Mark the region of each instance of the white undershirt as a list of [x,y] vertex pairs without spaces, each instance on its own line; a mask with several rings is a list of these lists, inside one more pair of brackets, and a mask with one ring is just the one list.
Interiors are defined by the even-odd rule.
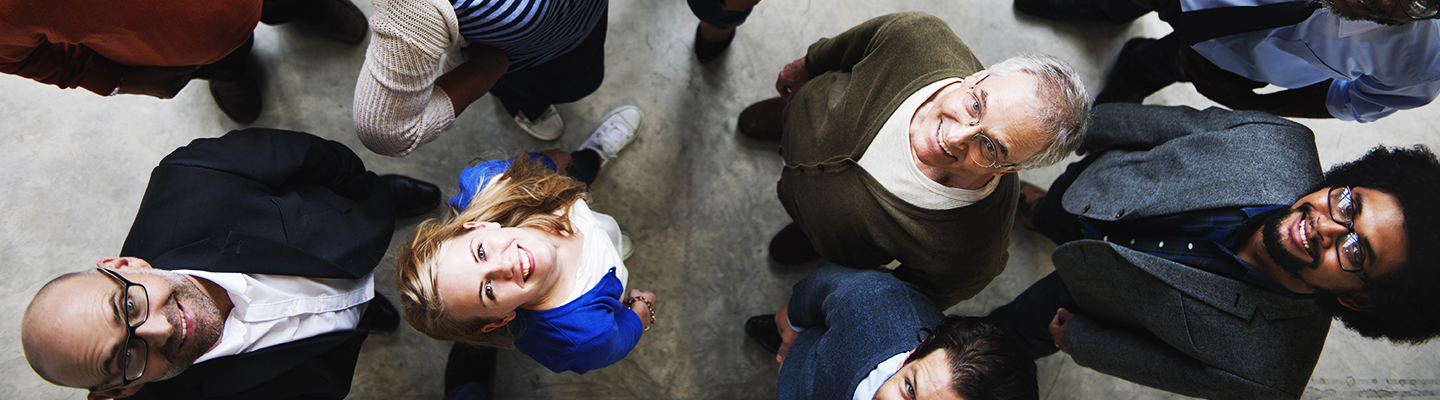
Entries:
[[[571,209],[570,219],[575,229],[583,234],[582,259],[575,277],[575,284],[572,291],[563,303],[568,303],[578,298],[596,286],[607,274],[612,266],[616,269],[616,275],[623,287],[628,285],[628,272],[620,255],[621,237],[618,225],[612,217],[590,210],[584,200],[578,200]],[[626,291],[622,289],[622,297],[627,296]]]
[[216,358],[244,353],[338,331],[351,330],[356,327],[369,301],[374,297],[373,272],[359,279],[335,279],[259,274],[225,273],[190,270],[175,270],[174,272],[208,280],[225,290],[234,306],[225,321],[219,343],[194,362],[199,363]]
[[887,120],[867,149],[858,164],[881,184],[883,188],[911,205],[930,210],[947,210],[968,206],[983,199],[991,193],[1000,180],[991,178],[984,187],[977,190],[970,190],[947,187],[928,178],[919,169],[913,161],[909,135],[911,121],[921,105],[944,86],[961,80],[957,78],[947,78],[928,85],[908,97]]
[[883,384],[898,371],[912,351],[905,351],[897,354],[879,363],[873,371],[864,379],[857,384],[852,400],[872,400]]

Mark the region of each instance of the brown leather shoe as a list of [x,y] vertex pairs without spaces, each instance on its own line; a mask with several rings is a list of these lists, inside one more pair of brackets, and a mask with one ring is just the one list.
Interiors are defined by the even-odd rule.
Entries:
[[774,97],[750,105],[740,113],[737,123],[737,127],[741,134],[750,138],[763,141],[779,141],[782,136],[782,117],[786,105],[783,99],[779,97]]
[[362,11],[349,0],[322,0],[324,12],[320,17],[310,22],[324,30],[327,36],[342,42],[350,44],[357,44],[365,39],[368,29],[368,22]]
[[796,223],[791,222],[775,235],[769,243],[769,254],[771,258],[782,264],[788,265],[799,264],[820,259],[821,255],[814,249],[808,237]]
[[1029,230],[1034,230],[1033,219],[1034,212],[1040,202],[1047,193],[1046,190],[1028,182],[1020,181],[1020,194],[1018,204],[1015,213],[1015,223]]

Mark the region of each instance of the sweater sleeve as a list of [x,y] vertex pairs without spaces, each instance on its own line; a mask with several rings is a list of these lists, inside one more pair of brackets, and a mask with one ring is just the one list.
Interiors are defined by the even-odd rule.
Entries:
[[375,0],[376,13],[370,20],[373,35],[357,82],[352,110],[356,131],[363,144],[374,153],[397,157],[407,155],[416,148],[436,139],[440,133],[451,128],[455,119],[454,110],[448,95],[433,83],[442,72],[441,59],[452,45],[463,42],[450,28],[456,24],[453,12],[426,0]]
[[100,95],[109,95],[118,86],[125,67],[99,54],[82,44],[49,43],[42,41],[33,45],[24,45],[5,43],[0,43],[0,73],[15,75],[67,89],[80,87]]

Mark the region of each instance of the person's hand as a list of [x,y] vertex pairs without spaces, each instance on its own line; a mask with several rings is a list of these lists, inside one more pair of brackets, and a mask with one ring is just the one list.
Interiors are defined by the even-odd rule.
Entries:
[[1063,308],[1059,308],[1048,328],[1054,339],[1054,344],[1060,350],[1068,354],[1068,350],[1064,346],[1064,326],[1075,317],[1073,313]]
[[719,0],[721,3],[721,7],[723,10],[734,11],[744,11],[749,9],[758,4],[761,0]]
[[783,363],[789,349],[800,334],[792,329],[788,319],[788,302],[775,315],[776,326],[782,340],[782,342],[778,349],[776,359],[778,363]]
[[138,67],[125,69],[116,94],[133,94],[146,95],[162,99],[169,99],[174,97],[179,91],[185,87],[192,78],[192,74],[200,66],[187,66],[183,67]]
[[571,154],[559,149],[550,149],[539,152],[551,159],[555,164],[558,175],[566,175],[568,171],[568,167],[572,164]]
[[805,58],[801,57],[785,65],[777,76],[776,89],[786,104],[789,104],[796,92],[811,78],[810,74],[805,65]]
[[[642,328],[647,330],[655,320],[655,316],[656,310],[650,307],[656,304],[657,298],[653,292],[643,292],[633,288],[626,299],[626,306],[636,313],[642,324]],[[636,296],[649,301],[635,301]]]

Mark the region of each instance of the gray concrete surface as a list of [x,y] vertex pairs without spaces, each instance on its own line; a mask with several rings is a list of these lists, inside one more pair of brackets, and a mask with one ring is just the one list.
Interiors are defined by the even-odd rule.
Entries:
[[[759,6],[726,55],[710,65],[698,65],[690,51],[695,20],[682,0],[614,0],[611,4],[605,85],[581,102],[558,106],[568,123],[566,135],[551,144],[534,140],[513,125],[493,99],[481,99],[439,140],[400,160],[371,154],[358,144],[350,118],[351,96],[365,47],[334,44],[302,26],[258,27],[255,52],[264,72],[264,116],[252,125],[306,131],[351,145],[375,172],[406,174],[439,183],[451,193],[459,171],[475,157],[557,147],[570,149],[582,143],[599,116],[618,105],[637,104],[646,114],[640,138],[603,172],[593,190],[594,208],[614,216],[636,239],[630,285],[659,294],[659,322],[623,362],[584,375],[552,373],[515,351],[502,351],[498,390],[501,399],[758,399],[772,396],[778,367],[771,356],[744,336],[741,323],[750,315],[774,312],[806,271],[779,271],[765,256],[766,241],[789,220],[773,194],[781,160],[771,148],[741,139],[735,132],[734,115],[751,102],[773,96],[773,78],[783,64],[802,55],[807,44],[881,14],[919,9],[944,18],[987,65],[1019,52],[1049,53],[1070,61],[1093,90],[1125,38],[1136,35],[1160,36],[1169,29],[1151,15],[1132,25],[1058,24],[1018,15],[1006,0],[766,1]],[[0,399],[82,398],[84,392],[51,386],[31,372],[20,349],[18,325],[24,306],[42,284],[61,273],[79,270],[119,251],[153,166],[167,153],[195,138],[218,136],[239,126],[214,107],[205,82],[195,81],[171,101],[133,96],[104,98],[79,90],[62,90],[13,76],[0,76],[0,137],[6,156],[0,159],[0,233],[0,272],[0,349]],[[1440,343],[1411,347],[1368,340],[1335,325],[1305,398],[1440,398]],[[449,346],[404,327],[396,334],[367,340],[350,396],[355,399],[439,399],[442,373]],[[1370,146],[1423,143],[1440,150],[1439,106],[1433,105],[1368,124],[1303,119],[1316,133],[1324,165],[1358,157]],[[1040,387],[1046,399],[1182,398],[1084,369],[1062,354],[1040,360]],[[1052,268],[1048,255],[1055,245],[1037,235],[1018,230],[1012,237],[1011,260],[1006,273],[976,298],[949,311],[980,315],[1004,303]],[[1158,104],[1213,105],[1185,86],[1174,86],[1149,99]],[[394,295],[393,259],[379,266],[378,290]],[[1046,185],[1062,170],[1060,166],[1021,173],[1023,179]],[[416,221],[408,221],[396,231],[395,244],[410,234]]]

